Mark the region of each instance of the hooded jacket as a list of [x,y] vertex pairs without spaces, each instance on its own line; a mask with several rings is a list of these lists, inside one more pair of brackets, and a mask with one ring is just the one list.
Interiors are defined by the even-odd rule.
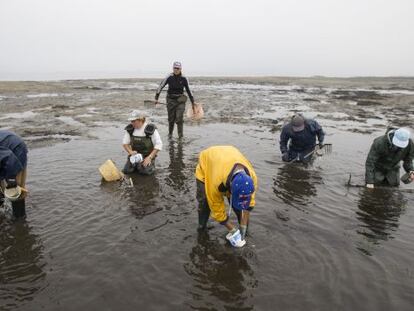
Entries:
[[12,132],[4,130],[0,130],[0,180],[11,178],[15,178],[17,174],[26,168],[27,162],[27,147],[23,140],[19,136]]
[[375,139],[371,147],[366,160],[366,175],[365,179],[367,184],[375,184],[375,171],[379,171],[385,174],[390,171],[395,170],[399,170],[400,166],[400,161],[403,161],[403,167],[406,172],[413,171],[414,169],[413,165],[414,155],[414,144],[411,138],[409,141],[407,148],[398,148],[392,144],[392,139],[394,135],[395,129],[388,129],[386,134]]
[[227,216],[224,201],[224,196],[230,197],[230,192],[229,192],[232,174],[237,164],[242,165],[245,169],[246,173],[253,179],[255,190],[252,195],[250,206],[252,209],[255,205],[255,196],[257,189],[257,177],[251,164],[238,149],[232,146],[214,146],[202,151],[199,156],[199,160],[195,173],[196,179],[204,183],[206,195],[212,218],[217,221],[222,223],[227,220]]

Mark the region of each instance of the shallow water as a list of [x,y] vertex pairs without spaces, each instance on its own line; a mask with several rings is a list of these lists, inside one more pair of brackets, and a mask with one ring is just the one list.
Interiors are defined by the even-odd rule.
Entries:
[[[194,88],[206,104],[206,119],[200,124],[187,123],[184,141],[166,139],[165,111],[161,108],[150,108],[164,141],[164,148],[157,160],[157,174],[151,177],[133,176],[134,188],[125,183],[102,183],[97,168],[109,157],[121,168],[126,158],[120,146],[123,133],[122,111],[129,103],[110,106],[106,90],[80,89],[71,97],[30,97],[43,116],[61,129],[79,130],[67,142],[56,144],[52,139],[45,147],[35,144],[29,155],[29,197],[27,203],[28,216],[25,222],[13,223],[0,214],[0,310],[297,310],[411,310],[414,302],[414,231],[413,192],[378,190],[369,193],[366,189],[345,187],[350,172],[354,183],[362,183],[365,157],[372,139],[382,133],[389,116],[377,109],[378,119],[372,119],[368,109],[364,119],[347,120],[359,111],[332,100],[324,105],[314,86],[299,94],[296,87],[265,86],[261,89],[259,83],[246,87],[242,94],[234,86],[238,81],[230,81],[226,88],[204,87],[205,82],[196,83]],[[226,245],[224,228],[217,224],[205,235],[196,232],[197,218],[194,173],[198,152],[213,144],[233,144],[252,161],[259,179],[259,189],[247,246],[239,250]],[[311,166],[282,164],[278,150],[278,124],[299,107],[319,119],[329,133],[325,141],[334,143],[333,153],[315,160]],[[129,99],[153,87],[153,82],[127,82],[125,88],[115,82],[105,84],[110,89],[138,89],[133,93],[121,93],[120,97]],[[74,107],[75,114],[67,111],[55,115],[58,108],[44,109],[47,105],[65,105]],[[42,87],[38,94],[59,92]],[[88,118],[76,118],[77,113],[94,115]],[[365,127],[370,131],[361,133],[352,129]],[[84,81],[88,85],[100,85],[104,83]],[[11,98],[1,100],[10,106]],[[40,129],[41,124],[29,124]],[[311,97],[319,102],[306,101]],[[100,107],[98,98],[105,102]]]

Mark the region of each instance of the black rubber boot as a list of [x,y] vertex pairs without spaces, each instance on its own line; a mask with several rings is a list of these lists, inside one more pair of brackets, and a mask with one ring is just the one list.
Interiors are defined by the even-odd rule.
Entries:
[[17,200],[12,202],[12,205],[13,215],[16,219],[23,218],[26,216],[25,204],[25,200],[23,199],[19,199]]
[[174,125],[176,124],[173,123],[169,123],[169,132],[168,136],[171,138],[173,134],[174,129]]
[[198,226],[198,230],[206,230],[207,226],[207,223],[209,219],[210,214],[210,210],[203,210],[198,212],[199,223]]
[[183,137],[183,123],[177,123],[178,137],[181,138]]

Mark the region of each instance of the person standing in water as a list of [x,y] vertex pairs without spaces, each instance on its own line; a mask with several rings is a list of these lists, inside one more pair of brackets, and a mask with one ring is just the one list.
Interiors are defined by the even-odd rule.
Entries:
[[25,204],[26,191],[25,187],[27,172],[27,156],[28,150],[26,145],[22,138],[12,132],[5,130],[0,130],[0,196],[4,196],[10,200],[12,204],[13,216],[16,218],[26,217]]
[[282,154],[282,160],[285,162],[296,161],[306,163],[310,161],[312,157],[311,156],[305,157],[316,148],[316,137],[318,140],[319,147],[323,147],[323,143],[325,134],[322,128],[316,120],[310,119],[306,119],[302,114],[298,113],[291,118],[290,122],[283,126],[280,136],[280,150]]
[[[252,165],[238,149],[232,146],[213,146],[202,151],[199,156],[199,159],[195,174],[197,187],[196,197],[198,202],[199,230],[206,230],[208,220],[210,216],[216,221],[225,226],[230,233],[225,237],[236,247],[241,247],[245,245],[245,238],[249,221],[250,213],[253,209],[255,205],[255,196],[257,189],[257,177]],[[224,197],[227,197],[230,207],[237,216],[239,224],[239,229],[229,221],[229,214],[226,213],[226,208],[224,202]],[[231,242],[231,238],[231,237],[239,236],[235,244]]]
[[167,106],[169,129],[169,136],[171,139],[173,132],[175,122],[177,125],[178,137],[183,138],[183,124],[184,120],[185,104],[187,100],[187,96],[184,95],[184,89],[185,89],[194,109],[195,105],[194,98],[190,90],[189,85],[188,79],[182,75],[182,66],[180,62],[173,62],[173,73],[169,74],[161,83],[158,88],[156,92],[155,99],[155,104],[158,104],[158,101],[160,94],[165,86],[168,84],[168,88],[166,100],[167,100]]
[[414,156],[414,144],[410,136],[410,131],[403,128],[397,129],[388,129],[385,134],[375,139],[371,147],[366,160],[366,168],[365,179],[367,188],[373,188],[376,186],[399,186],[400,182],[400,162],[403,161],[403,167],[407,174],[406,175],[407,182],[410,182],[414,180],[414,168],[413,164]]

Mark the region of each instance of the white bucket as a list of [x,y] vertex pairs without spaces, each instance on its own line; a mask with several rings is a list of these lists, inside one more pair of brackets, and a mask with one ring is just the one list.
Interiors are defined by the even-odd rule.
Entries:
[[131,156],[130,155],[130,160],[131,164],[138,164],[142,162],[143,160],[143,155],[139,153],[138,153],[136,154],[135,154]]
[[241,239],[243,238],[241,236],[240,230],[238,230],[234,233],[229,233],[226,235],[226,239],[230,242],[233,247],[243,247],[246,243],[246,241]]

